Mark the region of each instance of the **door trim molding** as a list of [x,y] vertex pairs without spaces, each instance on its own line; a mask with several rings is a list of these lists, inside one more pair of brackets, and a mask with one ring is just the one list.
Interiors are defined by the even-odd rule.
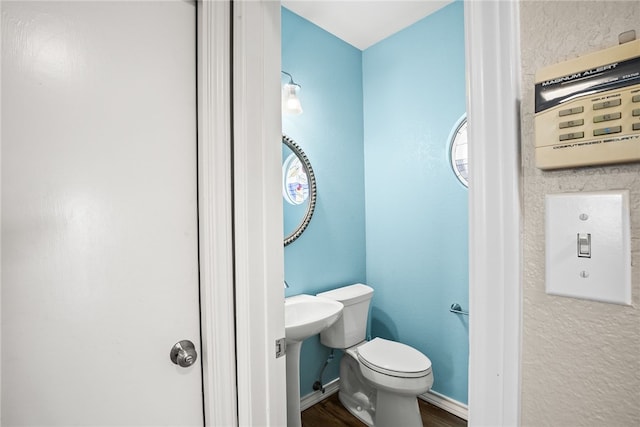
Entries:
[[521,212],[519,107],[520,93],[519,9],[517,0],[503,1],[465,1],[465,41],[468,91],[467,104],[469,132],[470,184],[469,188],[470,314],[469,425],[520,425],[520,393],[522,282]]
[[198,135],[198,180],[201,329],[203,380],[203,395],[206,426],[224,425],[229,426],[237,425],[237,402],[236,383],[233,270],[232,197],[231,126],[231,6],[229,1],[204,0],[197,3]]
[[276,358],[276,340],[284,337],[284,260],[281,182],[281,106],[280,83],[281,55],[280,41],[281,10],[279,1],[265,0],[234,0],[233,5],[233,96],[234,240],[236,306],[238,403],[239,425],[286,426],[286,357]]

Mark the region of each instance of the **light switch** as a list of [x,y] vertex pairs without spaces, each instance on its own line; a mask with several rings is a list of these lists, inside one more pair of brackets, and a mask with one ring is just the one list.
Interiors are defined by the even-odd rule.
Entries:
[[578,257],[589,258],[591,257],[591,233],[578,233],[577,238],[578,253],[577,254]]
[[546,196],[545,225],[546,257],[546,292],[550,294],[629,305],[631,304],[631,268],[628,190],[603,192],[551,194]]

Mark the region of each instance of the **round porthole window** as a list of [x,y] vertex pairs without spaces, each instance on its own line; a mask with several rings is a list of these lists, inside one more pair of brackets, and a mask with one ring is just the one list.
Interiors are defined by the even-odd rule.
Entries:
[[460,182],[466,187],[468,187],[468,151],[467,124],[466,115],[463,115],[454,128],[450,138],[450,156],[452,169]]

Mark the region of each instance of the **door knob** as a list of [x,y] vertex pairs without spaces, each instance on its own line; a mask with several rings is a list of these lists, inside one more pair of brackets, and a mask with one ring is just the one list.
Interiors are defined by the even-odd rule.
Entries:
[[173,363],[182,367],[188,367],[195,363],[197,357],[197,353],[194,345],[191,341],[187,340],[182,340],[174,345],[171,350],[170,354],[170,358]]

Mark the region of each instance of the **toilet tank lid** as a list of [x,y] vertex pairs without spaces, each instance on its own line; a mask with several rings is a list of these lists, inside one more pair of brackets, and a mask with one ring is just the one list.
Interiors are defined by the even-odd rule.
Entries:
[[350,305],[372,298],[373,288],[363,284],[359,283],[316,294],[319,296],[335,300],[340,302],[344,305]]

